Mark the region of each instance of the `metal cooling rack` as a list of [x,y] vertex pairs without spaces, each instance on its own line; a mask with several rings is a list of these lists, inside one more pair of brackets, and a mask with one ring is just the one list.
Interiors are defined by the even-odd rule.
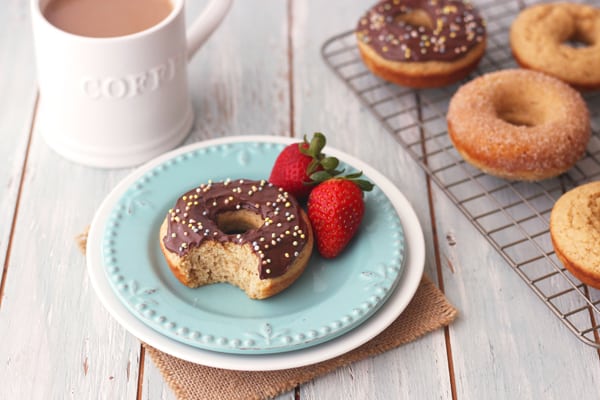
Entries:
[[[600,93],[585,95],[591,114],[592,136],[585,157],[566,173],[557,178],[536,183],[511,182],[489,176],[465,163],[452,145],[447,134],[445,117],[449,101],[460,84],[438,89],[414,90],[388,83],[372,75],[360,58],[353,30],[333,37],[324,43],[321,50],[324,60],[428,175],[449,197],[533,291],[576,336],[585,343],[600,349],[600,291],[583,284],[569,273],[555,256],[549,235],[549,217],[553,204],[566,191],[585,182],[600,179]],[[517,67],[511,55],[508,37],[510,25],[525,3],[518,1],[503,1],[483,0],[476,3],[487,23],[488,43],[486,53],[472,77],[496,70]],[[594,5],[599,6],[600,1],[590,1]]]

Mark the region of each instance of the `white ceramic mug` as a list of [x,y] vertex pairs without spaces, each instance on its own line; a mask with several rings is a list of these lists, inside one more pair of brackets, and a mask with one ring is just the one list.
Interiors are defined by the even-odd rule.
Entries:
[[212,0],[186,33],[184,9],[184,0],[171,0],[173,8],[168,17],[149,29],[126,36],[102,38],[84,37],[62,31],[47,21],[42,13],[49,0],[31,0],[32,19],[40,96],[36,126],[49,146],[66,158],[85,165],[112,168],[139,164],[178,145],[189,134],[193,121],[193,113],[188,93],[187,62],[216,28],[229,10],[232,0]]

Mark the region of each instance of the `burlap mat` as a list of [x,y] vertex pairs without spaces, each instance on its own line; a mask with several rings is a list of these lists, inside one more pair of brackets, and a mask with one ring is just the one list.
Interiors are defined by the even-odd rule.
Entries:
[[337,368],[384,352],[411,341],[431,331],[447,325],[455,319],[457,311],[446,299],[442,292],[426,277],[424,277],[413,299],[406,309],[387,329],[370,341],[350,352],[327,361],[304,367],[273,371],[236,371],[214,368],[187,362],[157,350],[148,345],[143,346],[179,400],[217,399],[239,400],[270,398],[292,389],[298,385],[330,372]]
[[[145,349],[179,400],[220,400],[225,399],[230,400],[267,399],[288,391],[301,384],[328,373],[338,368],[366,358],[377,355],[412,341],[429,332],[448,325],[457,317],[457,311],[447,300],[444,295],[428,278],[424,276],[413,299],[401,315],[386,329],[370,341],[344,355],[319,363],[303,367],[274,371],[235,371],[204,366],[179,359],[144,344]],[[81,249],[85,249],[86,234],[82,234],[78,239]]]

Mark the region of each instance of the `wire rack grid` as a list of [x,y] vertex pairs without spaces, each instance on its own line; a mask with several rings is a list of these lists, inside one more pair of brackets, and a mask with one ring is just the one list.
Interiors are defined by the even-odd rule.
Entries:
[[[487,175],[465,163],[452,145],[447,134],[445,116],[450,99],[461,83],[438,89],[415,90],[388,83],[372,75],[361,60],[353,30],[331,37],[322,45],[322,55],[325,61],[398,142],[423,169],[431,180],[438,185],[534,292],[571,331],[584,343],[600,349],[600,291],[583,284],[569,273],[555,256],[549,233],[549,218],[554,202],[566,191],[585,182],[600,179],[600,93],[584,94],[591,116],[592,136],[585,155],[571,170],[557,178],[534,183],[510,182]],[[477,1],[477,6],[487,22],[487,51],[475,72],[469,78],[500,69],[516,68],[508,43],[510,25],[518,13],[526,4],[520,1],[499,2],[492,0]],[[600,1],[587,2],[599,6]]]

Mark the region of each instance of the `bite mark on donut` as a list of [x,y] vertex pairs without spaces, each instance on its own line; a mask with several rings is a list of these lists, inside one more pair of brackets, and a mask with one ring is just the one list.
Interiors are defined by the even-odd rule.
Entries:
[[228,179],[221,182],[209,182],[187,192],[178,198],[173,208],[169,210],[160,230],[160,245],[168,265],[177,279],[190,288],[214,283],[225,282],[241,287],[251,298],[266,298],[284,289],[300,276],[305,267],[312,252],[313,240],[311,225],[306,214],[295,199],[282,189],[264,180],[258,181],[240,179],[235,181]]

